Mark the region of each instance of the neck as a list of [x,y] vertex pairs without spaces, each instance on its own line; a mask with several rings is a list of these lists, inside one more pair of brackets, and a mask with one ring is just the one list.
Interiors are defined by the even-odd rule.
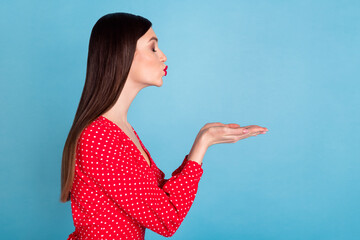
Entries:
[[130,128],[131,128],[131,126],[128,122],[127,120],[127,116],[128,110],[130,106],[137,94],[141,89],[141,87],[131,82],[130,79],[127,79],[123,89],[118,99],[115,104],[115,105],[102,115],[115,123],[120,126],[126,126]]

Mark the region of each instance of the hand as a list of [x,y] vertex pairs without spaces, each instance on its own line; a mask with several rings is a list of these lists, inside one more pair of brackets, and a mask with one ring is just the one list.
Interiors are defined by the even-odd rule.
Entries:
[[[255,125],[251,125],[243,127],[240,127],[240,125],[233,123],[228,124],[224,124],[219,122],[213,123],[207,123],[200,131],[201,134],[208,147],[215,144],[224,143],[234,143],[241,139],[242,139],[266,133],[269,129]],[[248,132],[244,133],[245,128]]]

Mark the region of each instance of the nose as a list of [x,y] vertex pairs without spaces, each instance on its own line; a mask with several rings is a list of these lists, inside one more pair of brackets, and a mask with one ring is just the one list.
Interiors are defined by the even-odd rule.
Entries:
[[161,51],[161,54],[160,58],[162,62],[165,62],[167,59],[166,55]]

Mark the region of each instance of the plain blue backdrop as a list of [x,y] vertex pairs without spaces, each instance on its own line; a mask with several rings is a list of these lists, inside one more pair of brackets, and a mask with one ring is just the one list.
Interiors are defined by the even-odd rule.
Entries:
[[[168,179],[189,152],[200,128],[208,122],[236,123],[242,125],[259,125],[269,129],[268,133],[229,144],[218,144],[210,147],[204,158],[204,171],[194,203],[183,223],[171,239],[245,239],[249,240],[360,239],[360,113],[359,81],[360,55],[360,1],[98,1],[18,1],[2,1],[0,11],[1,125],[1,200],[0,225],[1,239],[65,239],[74,230],[70,202],[60,203],[60,173],[62,150],[76,111],[84,84],[89,40],[92,27],[101,16],[113,12],[127,12],[147,17],[153,24],[153,28],[159,39],[159,47],[167,56],[168,73],[161,87],[154,86],[143,89],[134,100],[128,112],[128,120],[134,127],[156,163]],[[147,229],[145,239],[166,239]]]

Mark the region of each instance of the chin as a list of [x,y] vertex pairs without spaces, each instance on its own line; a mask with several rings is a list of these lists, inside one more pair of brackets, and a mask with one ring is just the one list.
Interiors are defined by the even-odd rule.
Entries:
[[162,79],[161,81],[155,82],[150,82],[146,83],[144,87],[157,86],[158,87],[162,86],[163,82]]
[[155,84],[154,85],[158,87],[161,87],[163,84],[163,80],[161,78],[161,81]]
[[153,78],[153,80],[148,82],[146,85],[149,86],[154,86],[161,87],[163,85],[163,81],[161,76],[160,78],[157,79],[159,80],[154,80]]

